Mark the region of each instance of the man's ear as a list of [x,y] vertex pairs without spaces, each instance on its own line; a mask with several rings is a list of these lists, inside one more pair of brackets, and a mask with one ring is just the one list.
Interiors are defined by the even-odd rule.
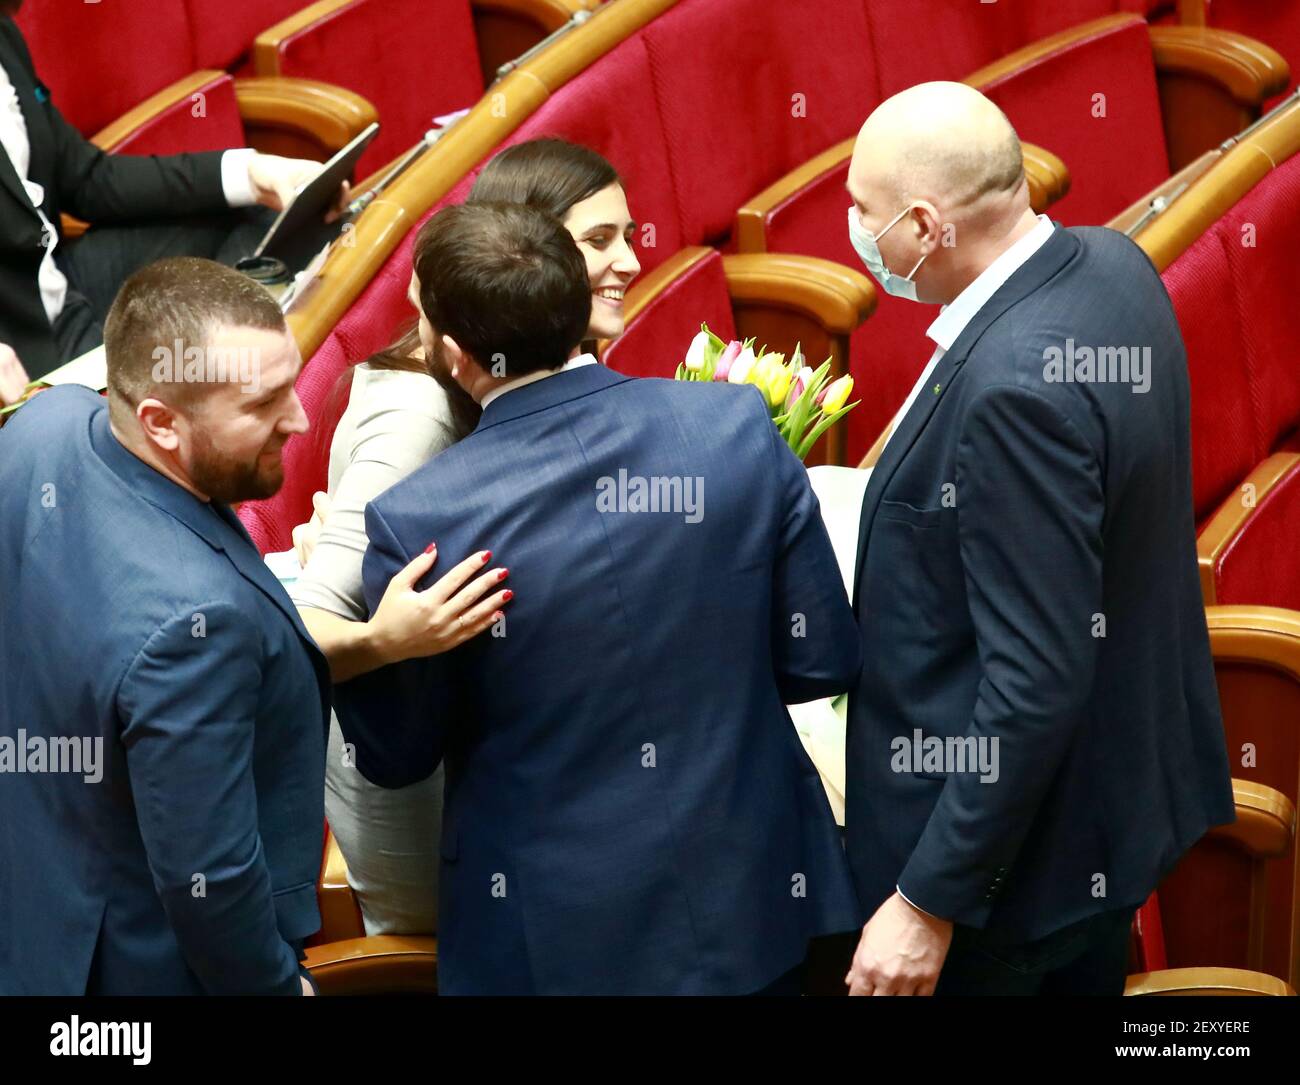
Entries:
[[940,246],[942,241],[943,221],[938,209],[931,202],[922,200],[915,204],[909,216],[917,239],[923,253],[927,255]]
[[177,416],[175,411],[157,398],[145,398],[136,406],[135,415],[146,438],[159,448],[169,452],[175,452],[179,445],[179,434],[177,430]]
[[453,379],[458,379],[464,371],[468,357],[453,337],[444,334],[440,337],[443,351],[443,355],[448,371]]

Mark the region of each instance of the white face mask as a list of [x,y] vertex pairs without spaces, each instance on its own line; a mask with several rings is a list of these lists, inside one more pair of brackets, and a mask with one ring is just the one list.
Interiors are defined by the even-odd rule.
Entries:
[[870,273],[888,294],[911,301],[918,301],[914,276],[928,256],[924,254],[906,277],[901,277],[891,273],[885,265],[877,244],[878,240],[903,218],[911,208],[909,204],[877,235],[873,235],[864,228],[854,206],[848,208],[849,232],[851,244]]

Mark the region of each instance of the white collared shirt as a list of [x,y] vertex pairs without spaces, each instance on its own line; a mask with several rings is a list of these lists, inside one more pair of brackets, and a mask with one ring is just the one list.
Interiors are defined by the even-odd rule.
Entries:
[[942,359],[977,313],[1019,268],[1025,264],[1050,238],[1056,227],[1046,215],[1038,215],[1038,224],[997,258],[950,303],[943,307],[925,333],[936,345],[936,349],[893,421],[889,440]]
[[[59,236],[41,208],[45,197],[44,186],[28,179],[30,164],[30,142],[18,95],[4,67],[0,64],[0,145],[8,157],[42,225],[44,235],[48,240],[38,272],[38,284],[45,313],[52,325],[65,306],[68,281],[54,260],[54,253]],[[225,152],[221,161],[221,175],[224,195],[230,207],[252,206],[256,201],[248,175],[248,161],[254,151],[249,148]]]
[[555,375],[555,374],[568,371],[589,365],[598,364],[598,359],[593,355],[585,353],[570,359],[559,369],[551,370],[541,370],[507,381],[495,387],[484,396],[481,402],[481,407],[484,411],[495,400],[506,393]]

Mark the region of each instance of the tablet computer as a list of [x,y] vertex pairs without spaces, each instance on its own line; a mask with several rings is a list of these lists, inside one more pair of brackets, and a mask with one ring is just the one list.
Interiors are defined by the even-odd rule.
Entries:
[[[380,129],[378,122],[373,122],[327,162],[321,172],[301,189],[285,209],[281,211],[253,253],[255,257],[267,256],[280,258],[292,266],[298,262],[299,233],[317,234],[322,226],[324,217],[333,205],[341,185],[350,178],[361,155]],[[335,233],[341,231],[342,219],[332,224]]]

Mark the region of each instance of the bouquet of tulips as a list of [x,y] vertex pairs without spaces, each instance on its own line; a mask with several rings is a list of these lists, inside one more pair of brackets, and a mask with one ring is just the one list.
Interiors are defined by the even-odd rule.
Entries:
[[829,359],[815,370],[806,365],[798,344],[789,362],[782,353],[753,350],[754,340],[725,343],[702,323],[700,333],[692,340],[685,359],[677,368],[674,379],[688,381],[713,381],[755,385],[763,394],[782,438],[802,461],[822,435],[858,403],[846,403],[853,388],[853,378],[847,374],[831,381]]

